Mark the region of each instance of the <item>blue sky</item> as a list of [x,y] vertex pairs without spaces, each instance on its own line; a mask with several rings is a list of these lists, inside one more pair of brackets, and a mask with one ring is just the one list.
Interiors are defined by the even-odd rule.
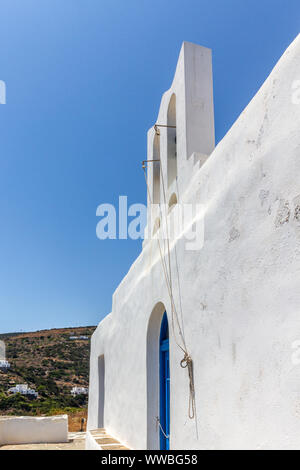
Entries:
[[149,0],[0,0],[0,79],[7,83],[7,105],[0,105],[1,150],[0,155],[0,332],[97,324],[111,309],[111,295],[141,250],[141,241],[121,240],[100,241],[96,237],[96,208],[101,202],[117,204],[119,195],[128,195],[128,203],[145,202],[146,190],[140,163],[146,157],[146,132],[155,122],[162,93],[170,87],[182,41],[187,40],[213,49],[215,115],[217,142],[221,139],[258,89],[286,48],[299,32],[300,4],[297,0]]

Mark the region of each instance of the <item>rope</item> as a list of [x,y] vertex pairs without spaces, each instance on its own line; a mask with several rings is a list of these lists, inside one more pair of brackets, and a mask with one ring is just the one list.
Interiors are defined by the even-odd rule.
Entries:
[[156,425],[158,428],[158,425],[162,433],[166,439],[169,439],[170,436],[165,433],[162,427],[158,416],[156,416]]
[[188,410],[189,418],[192,419],[195,417],[195,411],[196,413],[195,404],[195,396],[194,381],[193,366],[193,362],[191,357],[186,353],[184,357],[181,361],[180,364],[182,368],[188,368],[189,382],[190,391],[189,398],[189,405]]
[[[178,316],[174,300],[172,288],[172,284],[170,281],[170,287],[171,295],[173,306],[172,311],[172,315],[173,331],[175,336],[174,322],[173,320],[174,314],[176,319],[176,320],[183,343],[184,348],[180,347],[184,352],[184,357],[180,363],[182,368],[188,368],[189,382],[189,401],[188,414],[190,419],[195,419],[195,394],[194,383],[193,366],[193,362],[191,357],[188,353],[185,341],[184,335],[182,334]],[[166,207],[166,196],[164,180],[162,169],[160,164],[160,170],[162,182],[164,201],[165,209]],[[167,240],[170,277],[171,280],[171,261],[169,241],[169,236]],[[167,232],[168,235],[168,224],[167,213],[165,219],[166,220]]]
[[[189,384],[189,396],[188,415],[190,419],[195,419],[196,415],[195,394],[193,366],[193,361],[187,350],[185,339],[180,324],[173,295],[172,282],[171,260],[170,251],[169,235],[167,214],[165,213],[166,228],[167,234],[167,242],[168,266],[166,262],[161,250],[161,246],[159,236],[157,237],[160,255],[165,279],[171,303],[172,323],[172,328],[176,344],[180,348],[185,357],[181,360],[180,365],[183,368],[188,368]],[[166,196],[164,179],[160,163],[160,171],[162,182],[165,210],[166,212]],[[143,167],[147,189],[150,204],[152,205],[152,200],[148,183],[145,167]],[[177,339],[174,324],[174,317],[175,317],[182,343],[182,346]],[[162,221],[162,214],[161,205],[159,201],[160,216]],[[163,434],[167,438],[160,424],[158,417],[157,420]]]
[[[172,323],[172,327],[176,344],[181,349],[184,354],[186,353],[186,348],[184,339],[181,330],[179,322],[178,323],[179,333],[181,337],[184,344],[183,347],[182,347],[177,339],[175,330],[174,325],[174,310],[176,311],[172,289],[170,284],[169,275],[167,271],[167,265],[165,261],[165,255],[163,256],[161,248],[161,246],[159,238],[157,238],[162,265],[165,279],[169,295],[171,301]],[[150,202],[152,205],[152,202],[146,174],[145,169],[144,170],[145,176]],[[159,203],[160,211],[160,212],[162,216],[161,206]]]

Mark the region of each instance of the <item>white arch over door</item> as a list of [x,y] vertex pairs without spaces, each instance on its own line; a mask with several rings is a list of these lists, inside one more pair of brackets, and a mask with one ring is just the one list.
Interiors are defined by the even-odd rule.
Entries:
[[159,362],[160,340],[160,336],[161,322],[166,308],[162,302],[158,302],[153,309],[149,319],[147,334],[147,351],[146,355],[147,361],[147,436],[147,449],[154,450],[159,450],[160,448],[159,433],[156,421],[156,417],[159,416],[159,405],[160,407],[159,398],[160,389],[159,378]]

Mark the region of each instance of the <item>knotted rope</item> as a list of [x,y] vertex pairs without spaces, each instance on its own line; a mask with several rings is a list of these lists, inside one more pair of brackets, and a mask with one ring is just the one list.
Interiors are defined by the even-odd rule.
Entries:
[[180,364],[182,368],[188,368],[189,382],[189,387],[190,391],[189,396],[189,406],[188,411],[189,417],[190,419],[194,419],[195,415],[195,393],[194,382],[193,365],[193,361],[190,355],[186,352],[184,358],[181,360]]

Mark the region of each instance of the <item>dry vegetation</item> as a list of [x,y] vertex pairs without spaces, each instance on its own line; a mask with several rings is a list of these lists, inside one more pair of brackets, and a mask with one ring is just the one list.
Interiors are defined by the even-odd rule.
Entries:
[[[0,335],[0,339],[5,342],[7,359],[11,364],[11,368],[7,373],[0,371],[0,415],[33,415],[54,414],[62,412],[69,414],[70,430],[79,431],[81,426],[81,419],[86,417],[87,397],[82,395],[74,398],[70,393],[72,386],[79,386],[88,387],[89,371],[90,340],[69,340],[70,336],[78,336],[82,335],[90,337],[95,329],[95,327],[46,330],[37,332],[5,335]],[[35,400],[19,395],[8,395],[8,389],[16,384],[25,383],[39,392],[39,398]]]

